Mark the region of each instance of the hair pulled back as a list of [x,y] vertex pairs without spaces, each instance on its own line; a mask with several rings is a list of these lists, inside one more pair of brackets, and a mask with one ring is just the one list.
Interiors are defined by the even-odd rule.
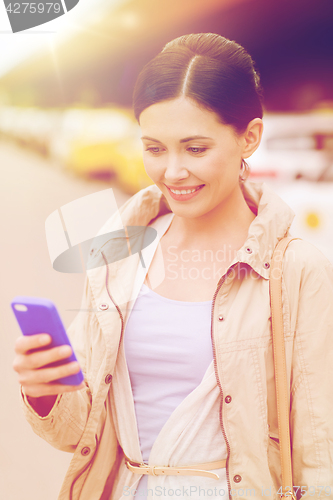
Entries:
[[259,75],[256,71],[251,57],[241,45],[217,34],[209,33],[201,33],[184,35],[169,42],[158,55],[145,65],[138,77],[134,90],[133,98],[134,112],[138,122],[141,112],[151,105],[159,102],[185,96],[193,99],[206,108],[216,113],[222,123],[233,126],[238,133],[244,132],[249,122],[255,118],[262,118],[263,114],[262,101],[262,92]]

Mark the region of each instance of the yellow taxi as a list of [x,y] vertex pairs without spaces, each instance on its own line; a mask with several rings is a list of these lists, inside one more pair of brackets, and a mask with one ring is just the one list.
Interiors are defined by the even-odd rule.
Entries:
[[133,193],[153,183],[145,172],[142,157],[142,145],[140,139],[140,129],[130,110],[115,107],[100,109],[72,109],[65,111],[61,129],[55,136],[51,149],[53,155],[67,168],[74,172],[90,178],[95,178],[107,180],[115,180],[126,192]]

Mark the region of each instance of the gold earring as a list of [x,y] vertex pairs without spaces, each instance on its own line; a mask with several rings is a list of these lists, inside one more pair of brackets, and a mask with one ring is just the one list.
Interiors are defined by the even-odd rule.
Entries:
[[249,167],[247,163],[243,158],[242,160],[240,172],[239,178],[240,182],[244,182],[248,177],[249,173]]

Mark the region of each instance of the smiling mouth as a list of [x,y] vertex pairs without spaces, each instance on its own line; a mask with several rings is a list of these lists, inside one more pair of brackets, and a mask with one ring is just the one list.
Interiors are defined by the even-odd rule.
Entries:
[[174,194],[180,195],[191,194],[203,187],[205,185],[201,185],[191,189],[175,189],[169,188],[167,185],[166,187]]

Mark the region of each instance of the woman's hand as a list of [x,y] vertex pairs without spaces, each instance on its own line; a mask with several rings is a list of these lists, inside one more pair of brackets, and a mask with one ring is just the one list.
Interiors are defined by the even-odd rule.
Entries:
[[31,398],[41,398],[47,396],[56,396],[47,401],[55,401],[57,395],[66,392],[70,392],[79,390],[85,387],[84,381],[79,385],[67,385],[58,383],[54,383],[55,380],[79,372],[81,366],[76,362],[70,362],[60,366],[52,367],[44,367],[50,363],[68,358],[72,353],[71,347],[67,345],[51,348],[39,351],[35,350],[46,346],[51,343],[51,337],[47,334],[38,334],[29,336],[20,336],[17,340],[15,346],[16,355],[13,364],[13,368],[18,374],[18,379],[24,390],[25,394]]

